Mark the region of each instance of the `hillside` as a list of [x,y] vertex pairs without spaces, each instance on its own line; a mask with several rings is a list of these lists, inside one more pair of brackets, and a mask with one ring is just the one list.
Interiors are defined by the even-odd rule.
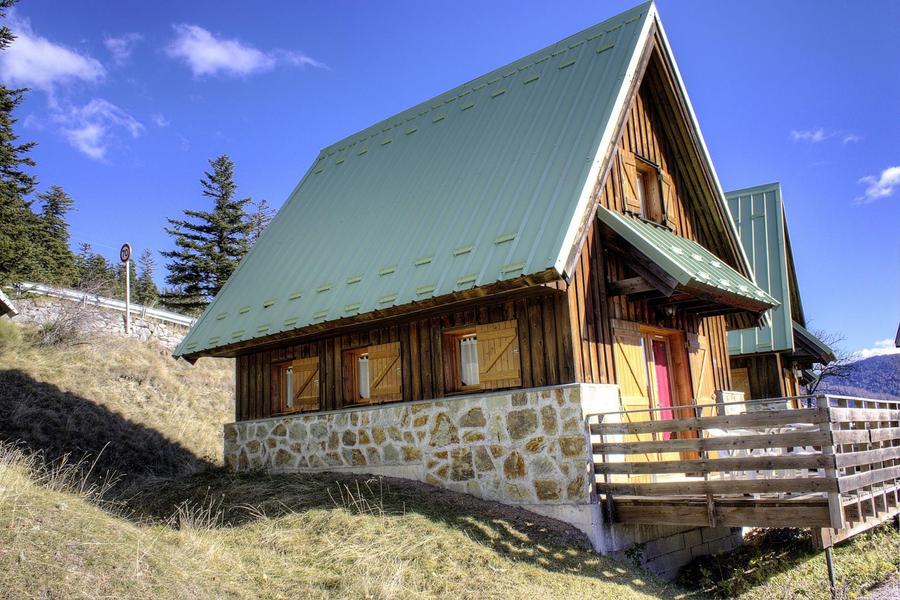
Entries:
[[[675,589],[631,568],[596,556],[576,531],[526,512],[408,482],[333,476],[228,475],[219,470],[221,424],[228,420],[233,373],[230,361],[202,360],[192,367],[149,344],[116,339],[95,339],[79,346],[39,348],[26,341],[10,341],[9,324],[0,320],[0,440],[8,442],[0,448],[0,598],[146,598],[470,598],[493,597],[646,598],[672,597]],[[29,451],[41,451],[50,460],[90,454],[94,476],[109,468],[118,471],[117,484],[103,494],[80,487],[76,469],[42,469]]]
[[820,392],[885,399],[900,400],[900,354],[873,356],[853,363],[849,367],[846,377],[825,380],[819,388]]
[[[192,367],[150,344],[117,339],[94,339],[76,346],[42,348],[14,334],[8,322],[0,320],[0,598],[315,598],[664,598],[717,596],[749,598],[827,598],[822,557],[804,545],[773,551],[764,548],[700,563],[676,585],[667,584],[627,564],[607,560],[591,552],[581,534],[563,524],[520,510],[407,481],[323,474],[301,475],[228,474],[219,465],[221,423],[228,421],[233,373],[230,361],[205,359]],[[842,584],[856,593],[896,569],[898,535],[865,536],[835,552]],[[118,471],[113,483],[102,477],[107,468]]]

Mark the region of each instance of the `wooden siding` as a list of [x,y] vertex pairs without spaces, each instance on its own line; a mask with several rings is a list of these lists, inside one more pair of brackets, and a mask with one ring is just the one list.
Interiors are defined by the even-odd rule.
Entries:
[[750,394],[750,398],[757,399],[792,396],[799,395],[800,384],[796,377],[795,372],[787,362],[782,360],[782,355],[778,353],[761,354],[738,356],[734,356],[730,358],[731,367],[735,369],[746,369]]
[[481,304],[453,311],[445,310],[416,318],[396,321],[381,327],[367,327],[341,334],[323,336],[313,340],[289,343],[277,348],[246,353],[236,358],[236,420],[265,418],[274,415],[277,381],[272,381],[273,366],[292,359],[318,356],[320,363],[320,398],[322,410],[333,410],[348,406],[343,397],[341,360],[344,350],[393,342],[400,342],[401,378],[401,397],[403,401],[445,397],[442,340],[443,332],[448,329],[496,323],[512,320],[517,322],[521,381],[524,388],[574,382],[571,339],[565,293],[548,289],[544,295],[490,302],[483,300]]
[[[568,292],[571,320],[576,381],[613,384],[617,381],[612,352],[610,321],[614,319],[706,336],[709,343],[716,389],[731,389],[731,377],[727,349],[725,317],[701,317],[680,311],[671,317],[660,312],[645,300],[630,298],[624,295],[607,297],[607,283],[636,276],[620,257],[606,251],[595,219],[587,233]],[[674,189],[669,220],[676,234],[703,244],[693,208],[685,198],[676,156],[664,134],[655,125],[660,119],[649,85],[642,84],[633,104],[617,149],[619,155],[633,153],[658,166],[666,178],[670,178]],[[626,205],[623,196],[623,170],[621,161],[617,159],[599,194],[599,203],[610,210],[626,212]]]

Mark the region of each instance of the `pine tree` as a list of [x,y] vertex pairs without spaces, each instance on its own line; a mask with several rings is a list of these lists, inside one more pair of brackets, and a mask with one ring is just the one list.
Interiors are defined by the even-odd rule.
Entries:
[[110,296],[114,294],[116,288],[115,275],[113,269],[107,260],[101,255],[93,252],[91,245],[87,243],[82,243],[79,248],[79,252],[75,259],[76,267],[78,274],[76,288],[98,295]]
[[256,243],[274,216],[274,211],[265,199],[249,202],[253,208],[248,214],[248,222],[250,226],[250,230],[249,239],[251,248]]
[[159,297],[159,291],[153,279],[153,275],[155,268],[155,262],[152,251],[145,248],[138,259],[139,271],[135,287],[135,301],[140,304],[152,306],[156,303]]
[[48,191],[38,195],[42,205],[39,217],[39,225],[42,268],[45,282],[68,286],[74,284],[77,279],[77,272],[75,264],[75,257],[69,246],[69,227],[65,218],[67,213],[71,211],[74,201],[61,187],[54,185]]
[[[27,89],[22,88],[16,89],[0,84],[0,283],[30,279],[39,279],[41,274],[40,257],[40,247],[36,245],[39,226],[38,217],[31,211],[31,204],[26,198],[35,190],[36,178],[24,169],[35,164],[28,154],[34,146],[33,142],[20,143],[13,127],[17,120],[11,114],[20,105]],[[15,38],[10,29],[4,25],[0,27],[0,51],[5,50]],[[16,0],[0,0],[0,18],[5,18],[9,9],[14,5]]]
[[233,180],[234,164],[227,155],[222,155],[209,162],[213,172],[206,172],[201,182],[203,196],[214,200],[213,211],[184,210],[185,219],[168,219],[170,226],[165,229],[174,239],[176,249],[160,253],[171,260],[167,265],[168,274],[165,281],[172,287],[162,296],[163,304],[192,314],[201,311],[223,286],[249,248],[251,227],[247,217],[246,206],[250,199],[235,199],[236,186]]

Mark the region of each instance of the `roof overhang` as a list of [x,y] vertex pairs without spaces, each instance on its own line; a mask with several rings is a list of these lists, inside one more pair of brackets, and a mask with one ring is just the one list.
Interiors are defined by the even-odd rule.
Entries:
[[752,282],[697,242],[676,235],[665,227],[615,212],[600,206],[597,213],[607,245],[622,255],[630,267],[653,288],[657,296],[665,299],[661,303],[703,316],[730,315],[738,318],[738,324],[750,323],[755,325],[768,309],[778,305],[777,301]]
[[0,288],[0,316],[8,315],[8,316],[12,317],[18,314],[18,312],[14,305],[7,295]]
[[796,321],[793,321],[793,333],[795,345],[794,357],[801,360],[806,359],[810,361],[825,364],[836,359],[833,350],[824,342]]

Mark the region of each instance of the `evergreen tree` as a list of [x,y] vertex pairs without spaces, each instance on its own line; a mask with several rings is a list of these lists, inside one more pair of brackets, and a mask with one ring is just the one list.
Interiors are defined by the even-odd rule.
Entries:
[[77,272],[75,262],[75,257],[69,246],[69,227],[65,218],[67,213],[71,211],[74,201],[61,187],[54,185],[48,191],[37,195],[42,204],[39,219],[39,225],[42,268],[45,282],[68,286],[74,284],[77,280]]
[[250,226],[249,240],[251,248],[255,244],[274,216],[274,209],[271,208],[265,199],[249,202],[253,208],[248,215],[248,222]]
[[82,243],[79,248],[79,252],[75,259],[76,267],[78,275],[77,284],[78,289],[99,295],[111,296],[115,294],[116,284],[114,272],[107,260],[101,255],[93,252],[92,247],[87,243]]
[[227,155],[222,155],[209,162],[212,168],[201,181],[202,195],[213,200],[214,205],[212,211],[184,210],[185,219],[169,219],[170,226],[165,229],[174,239],[176,249],[160,253],[171,260],[167,265],[168,274],[165,281],[172,287],[161,297],[164,304],[181,311],[195,313],[203,309],[222,287],[250,246],[249,238],[251,229],[246,210],[246,206],[250,199],[235,199],[236,186],[233,180],[234,164]]
[[[26,199],[34,190],[37,180],[24,169],[35,164],[28,154],[34,146],[33,142],[21,143],[13,128],[16,121],[12,113],[21,103],[27,89],[22,88],[16,89],[0,84],[0,283],[30,279],[39,279],[41,274],[40,257],[40,247],[35,244],[39,234],[39,224],[37,216],[31,211],[31,203]],[[0,27],[0,51],[5,50],[15,38],[8,26],[4,25]],[[9,9],[14,5],[16,0],[0,0],[0,18],[5,18]]]
[[138,259],[139,271],[135,287],[135,301],[140,304],[152,306],[156,303],[159,297],[159,291],[153,279],[153,275],[155,268],[155,261],[151,250],[145,248]]

